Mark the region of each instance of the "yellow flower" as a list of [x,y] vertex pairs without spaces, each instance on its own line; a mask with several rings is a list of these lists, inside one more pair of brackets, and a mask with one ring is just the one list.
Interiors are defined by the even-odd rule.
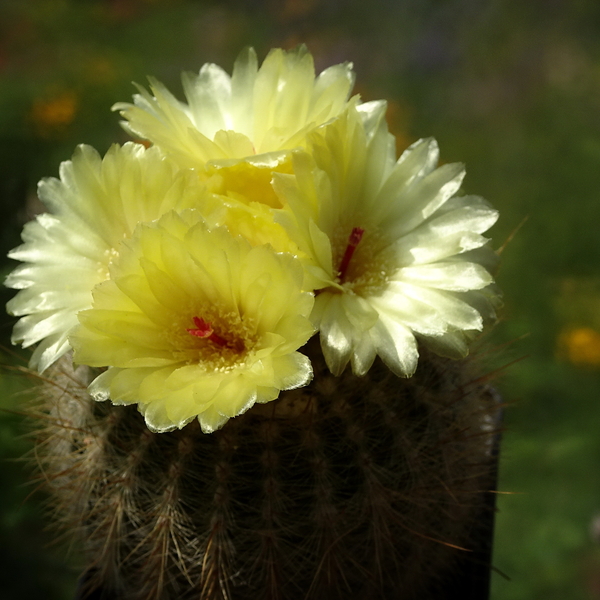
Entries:
[[17,267],[6,279],[6,286],[20,290],[7,306],[8,313],[21,317],[14,328],[12,341],[28,347],[40,341],[31,358],[31,366],[42,371],[69,350],[68,335],[77,322],[77,312],[91,306],[93,287],[108,277],[108,267],[121,241],[130,235],[138,222],[156,219],[169,210],[197,206],[206,193],[194,172],[180,170],[156,149],[146,150],[142,145],[129,143],[121,147],[114,145],[102,159],[92,147],[83,145],[78,147],[71,161],[63,162],[60,168],[60,179],[50,178],[40,181],[39,197],[51,212],[42,214],[25,226],[22,236],[25,243],[9,253],[9,257],[26,263]]
[[273,49],[259,68],[254,49],[246,49],[237,58],[231,76],[215,64],[205,64],[198,75],[185,72],[182,77],[187,104],[180,102],[158,81],[150,79],[152,94],[140,87],[133,104],[119,103],[114,106],[126,120],[124,127],[135,136],[150,140],[183,167],[202,169],[211,182],[213,192],[226,195],[231,193],[277,207],[279,202],[270,185],[273,172],[291,173],[290,150],[304,145],[308,132],[340,114],[346,105],[354,79],[350,63],[331,66],[315,78],[313,58],[303,45],[291,51]]
[[209,229],[196,211],[186,211],[180,215],[170,212],[156,222],[139,225],[132,239],[123,244],[119,257],[111,267],[111,278],[95,288],[93,308],[79,313],[80,326],[71,337],[75,362],[97,367],[110,367],[89,386],[92,396],[99,400],[111,399],[116,404],[138,404],[149,428],[158,432],[180,428],[197,417],[204,432],[212,432],[256,403],[263,403],[277,398],[280,391],[305,385],[313,375],[309,360],[297,351],[315,331],[308,318],[314,302],[312,294],[302,291],[303,270],[292,255],[276,253],[268,246],[252,246],[242,238],[233,236],[224,228]]
[[294,176],[276,175],[273,185],[287,208],[279,212],[279,219],[309,260],[307,271],[318,292],[311,320],[320,331],[321,345],[330,370],[339,375],[350,361],[354,372],[360,376],[368,370],[377,354],[399,376],[410,376],[416,368],[418,356],[417,341],[425,343],[441,354],[456,357],[467,354],[467,341],[482,329],[484,317],[493,320],[498,299],[487,268],[496,258],[481,235],[497,220],[497,214],[483,199],[473,196],[456,196],[465,173],[462,165],[451,164],[436,168],[439,148],[433,139],[417,141],[396,162],[394,144],[380,110],[368,127],[353,105],[342,116],[311,134],[308,152],[294,155]]
[[31,118],[35,126],[37,131],[41,137],[48,137],[55,133],[59,133],[74,121],[79,105],[79,100],[74,91],[66,91],[48,99],[39,99],[35,100],[31,112]]
[[600,332],[590,327],[577,327],[563,330],[560,335],[558,340],[559,356],[566,359],[577,366],[600,367]]

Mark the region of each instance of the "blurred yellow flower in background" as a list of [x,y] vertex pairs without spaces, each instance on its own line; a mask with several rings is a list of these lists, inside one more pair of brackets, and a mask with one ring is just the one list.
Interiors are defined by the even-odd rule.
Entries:
[[35,100],[31,109],[30,116],[36,131],[40,137],[48,137],[63,130],[74,121],[79,105],[79,100],[75,92],[68,90],[60,93],[49,98],[41,98]]
[[577,327],[575,328],[568,328],[562,331],[558,339],[558,356],[564,360],[571,362],[574,366],[600,368],[600,332],[590,327]]

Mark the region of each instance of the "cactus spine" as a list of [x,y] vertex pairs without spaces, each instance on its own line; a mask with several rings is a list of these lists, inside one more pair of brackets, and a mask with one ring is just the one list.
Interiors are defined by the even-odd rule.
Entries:
[[79,535],[87,561],[86,594],[100,588],[127,600],[252,600],[424,598],[444,577],[458,556],[473,543],[470,528],[482,502],[482,490],[489,489],[491,418],[495,410],[488,387],[474,378],[472,361],[451,361],[423,352],[416,375],[400,380],[378,361],[365,377],[330,375],[314,341],[306,347],[316,372],[310,386],[282,393],[277,401],[254,407],[209,436],[202,433],[196,422],[172,433],[152,434],[135,408],[94,402],[85,391],[92,375],[86,366],[73,369],[68,358],[57,363],[41,386],[39,409],[46,416],[40,420],[36,454],[53,499],[54,511],[64,530]]

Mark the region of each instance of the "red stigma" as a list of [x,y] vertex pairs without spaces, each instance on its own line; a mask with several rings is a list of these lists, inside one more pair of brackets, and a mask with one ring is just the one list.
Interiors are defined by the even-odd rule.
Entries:
[[338,275],[340,282],[344,281],[347,270],[352,257],[357,247],[361,240],[365,230],[359,227],[354,227],[351,232],[348,239],[348,244],[346,248],[339,267]]
[[199,317],[194,316],[193,319],[196,328],[188,328],[186,329],[189,334],[198,337],[208,339],[218,345],[223,347],[228,346],[228,342],[223,338],[216,334],[210,323]]

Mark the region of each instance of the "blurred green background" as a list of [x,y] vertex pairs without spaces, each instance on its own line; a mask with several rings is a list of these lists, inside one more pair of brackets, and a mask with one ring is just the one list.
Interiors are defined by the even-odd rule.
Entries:
[[[133,81],[144,83],[148,74],[157,77],[181,96],[180,70],[197,70],[205,62],[215,62],[229,70],[241,47],[252,44],[263,58],[270,47],[307,43],[319,68],[351,59],[357,73],[357,89],[364,99],[388,98],[390,127],[397,136],[399,151],[419,137],[436,136],[445,162],[460,161],[467,163],[466,191],[487,197],[502,213],[492,232],[496,248],[505,245],[498,280],[505,293],[503,320],[490,336],[498,366],[525,357],[500,373],[498,384],[508,404],[502,453],[500,490],[514,493],[499,496],[494,565],[511,579],[493,574],[492,600],[600,600],[600,524],[592,525],[600,510],[600,206],[600,2],[593,0],[244,0],[226,2],[183,0],[0,0],[0,256],[19,243],[20,228],[36,209],[35,184],[42,176],[56,175],[60,161],[70,158],[76,144],[86,142],[104,153],[111,143],[126,140],[110,105],[131,98]],[[37,495],[30,501],[26,465],[15,460],[30,448],[20,411],[25,380],[6,371],[1,375],[0,454],[0,594],[2,598],[65,600],[72,599],[76,572],[66,564],[64,550],[50,545]],[[13,321],[1,316],[1,344],[7,345]],[[4,275],[13,268],[8,259],[0,259]],[[4,302],[12,293],[2,290]]]

